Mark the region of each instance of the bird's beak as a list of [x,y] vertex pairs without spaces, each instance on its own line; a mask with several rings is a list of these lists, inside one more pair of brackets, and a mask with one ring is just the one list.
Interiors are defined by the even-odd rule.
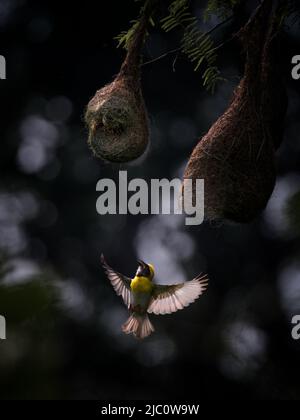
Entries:
[[145,269],[147,265],[146,264],[144,261],[140,260],[138,260],[139,267],[140,266],[143,268],[141,269]]

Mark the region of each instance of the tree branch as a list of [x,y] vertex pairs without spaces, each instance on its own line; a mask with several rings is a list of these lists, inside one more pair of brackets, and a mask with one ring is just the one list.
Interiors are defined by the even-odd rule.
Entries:
[[[142,66],[146,66],[146,65],[154,63],[160,60],[165,58],[170,55],[181,52],[182,48],[183,47],[178,47],[178,48],[168,51],[155,58],[148,61],[142,64]],[[210,35],[218,29],[233,19],[232,15],[225,20],[219,23],[214,27],[205,33],[204,32],[203,37],[205,36],[209,36]],[[213,49],[214,51],[219,49],[229,42],[230,42],[235,38],[237,34],[234,34],[231,38],[220,45]]]

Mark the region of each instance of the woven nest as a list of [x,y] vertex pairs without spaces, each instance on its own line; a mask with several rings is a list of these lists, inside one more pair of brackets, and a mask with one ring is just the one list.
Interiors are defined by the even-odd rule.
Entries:
[[95,156],[107,161],[120,163],[129,161],[139,158],[145,151],[149,141],[149,129],[147,113],[142,95],[140,78],[141,78],[140,64],[141,58],[141,52],[146,32],[149,15],[148,17],[149,9],[141,19],[140,24],[132,41],[125,60],[122,66],[119,74],[114,81],[97,92],[88,105],[85,116],[85,120],[89,130],[88,143]]
[[119,78],[111,84],[98,91],[88,106],[85,119],[89,128],[89,132],[88,143],[94,154],[101,159],[113,162],[127,162],[136,159],[144,153],[148,144],[149,134],[148,121],[143,99],[140,91],[133,90],[125,79]]
[[[245,75],[236,89],[229,107],[197,145],[191,156],[184,175],[184,179],[205,179],[205,216],[207,220],[225,219],[242,223],[246,223],[254,219],[265,207],[273,191],[276,179],[275,156],[275,149],[281,144],[283,129],[283,120],[286,110],[286,97],[279,70],[274,70],[276,66],[276,60],[277,42],[273,25],[267,24],[272,6],[272,1],[266,1],[259,8],[254,18],[250,20],[240,35],[246,50],[246,60]],[[192,190],[193,201],[195,204],[195,190]]]

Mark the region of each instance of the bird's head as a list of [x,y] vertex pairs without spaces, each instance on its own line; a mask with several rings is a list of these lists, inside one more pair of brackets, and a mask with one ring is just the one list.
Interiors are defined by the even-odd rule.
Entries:
[[143,261],[140,260],[138,261],[139,265],[136,275],[136,276],[141,277],[147,277],[151,279],[151,281],[154,277],[155,273],[154,266],[151,264],[147,264]]

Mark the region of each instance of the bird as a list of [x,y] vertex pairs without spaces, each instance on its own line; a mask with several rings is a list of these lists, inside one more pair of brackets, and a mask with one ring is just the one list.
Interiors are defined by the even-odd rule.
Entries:
[[163,315],[173,313],[183,309],[188,306],[201,296],[206,290],[208,286],[208,275],[199,275],[192,280],[182,283],[170,285],[162,285],[154,282],[155,273],[155,269],[152,264],[148,264],[141,260],[138,260],[138,268],[134,278],[130,278],[116,271],[108,265],[103,254],[101,256],[101,264],[117,295],[121,296],[130,313],[128,320],[122,326],[122,331],[126,334],[131,334],[138,339],[143,339],[149,336],[155,331],[154,327],[149,318],[148,314]]

